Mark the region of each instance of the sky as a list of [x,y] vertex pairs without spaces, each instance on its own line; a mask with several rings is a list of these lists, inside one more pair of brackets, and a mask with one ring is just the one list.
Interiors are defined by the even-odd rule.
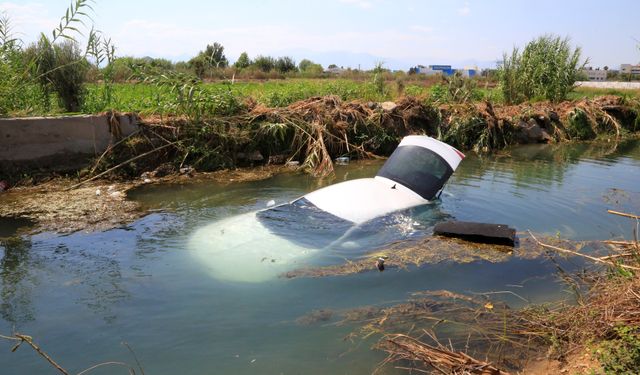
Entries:
[[[113,40],[118,56],[161,57],[176,61],[187,60],[213,42],[222,43],[228,60],[233,61],[245,50],[252,58],[258,55],[291,56],[297,61],[307,58],[322,64],[367,69],[382,61],[388,68],[405,70],[414,65],[445,64],[460,68],[466,66],[493,67],[502,54],[541,35],[549,33],[569,37],[573,45],[581,47],[591,66],[617,69],[621,63],[638,63],[640,59],[639,43],[640,39],[640,0],[601,1],[547,0],[535,1],[513,0],[421,0],[333,0],[311,1],[273,0],[183,0],[179,1],[141,0],[94,0],[91,15],[95,27]],[[50,34],[69,4],[69,0],[0,1],[0,12],[6,13],[19,37],[26,43],[33,42],[42,31]]]

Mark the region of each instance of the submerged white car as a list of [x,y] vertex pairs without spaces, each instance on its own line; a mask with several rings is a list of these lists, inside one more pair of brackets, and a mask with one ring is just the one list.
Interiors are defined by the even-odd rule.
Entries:
[[374,178],[357,179],[332,185],[307,194],[289,203],[225,219],[198,229],[192,236],[189,243],[190,250],[216,279],[243,282],[259,282],[274,278],[290,269],[301,267],[315,255],[336,248],[358,247],[358,230],[373,222],[394,213],[427,204],[440,194],[445,184],[464,158],[464,154],[447,144],[427,136],[406,136]]

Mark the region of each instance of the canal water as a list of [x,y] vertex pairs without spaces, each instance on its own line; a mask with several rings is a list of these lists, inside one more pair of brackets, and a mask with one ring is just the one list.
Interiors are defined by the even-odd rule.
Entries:
[[[412,292],[444,289],[465,294],[512,290],[532,304],[572,297],[557,280],[555,265],[544,258],[530,259],[513,258],[500,264],[481,261],[464,264],[448,262],[405,269],[326,278],[273,278],[257,282],[241,282],[216,278],[210,270],[215,259],[203,259],[190,244],[195,232],[213,223],[289,201],[326,184],[374,175],[381,164],[374,161],[337,166],[336,178],[322,182],[305,175],[285,174],[263,181],[223,185],[211,183],[146,186],[129,195],[154,213],[128,225],[103,232],[60,235],[45,233],[32,236],[10,237],[18,224],[0,220],[0,335],[17,331],[31,336],[53,358],[73,373],[103,361],[136,362],[123,342],[133,349],[146,374],[352,374],[371,373],[385,356],[370,349],[373,341],[352,341],[343,339],[356,327],[328,322],[311,326],[296,324],[296,319],[318,308],[339,311],[361,306],[384,305],[406,300]],[[360,256],[366,251],[396,240],[429,236],[435,222],[451,219],[509,224],[517,229],[577,240],[630,238],[632,227],[630,220],[605,214],[608,208],[640,213],[640,141],[632,140],[623,143],[524,146],[492,156],[468,156],[450,180],[439,202],[390,218],[373,231],[374,240],[361,237],[366,246],[345,247],[320,253],[297,265],[331,264]],[[0,374],[54,374],[58,373],[26,345],[11,353],[12,342],[0,340]],[[291,224],[291,236],[314,236],[284,218],[283,225]],[[509,294],[496,295],[515,307],[523,304],[522,300]],[[112,367],[94,370],[93,374],[128,373],[125,369]],[[567,260],[568,266],[580,267],[579,260]]]

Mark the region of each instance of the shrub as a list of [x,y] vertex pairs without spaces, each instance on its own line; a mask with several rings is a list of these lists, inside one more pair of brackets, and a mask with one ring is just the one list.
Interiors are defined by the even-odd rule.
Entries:
[[69,112],[75,112],[79,110],[82,103],[85,82],[89,64],[75,41],[68,39],[53,45],[43,33],[38,42],[28,47],[25,51],[23,56],[25,66],[29,67],[32,75],[40,87],[43,106],[46,111],[51,110],[50,95],[55,93],[62,108]]
[[280,57],[276,60],[275,65],[275,69],[281,73],[295,72],[298,70],[297,66],[295,62],[291,57],[286,56],[284,57]]
[[37,89],[29,79],[28,72],[24,67],[24,55],[20,47],[20,41],[14,37],[9,19],[6,15],[0,14],[0,116],[5,116],[17,110],[27,111],[33,102],[38,102],[37,95]]
[[373,70],[372,69],[373,76],[371,80],[371,83],[374,88],[376,94],[384,97],[387,93],[384,74],[385,71],[383,62],[377,62]]
[[640,335],[635,328],[627,326],[621,326],[615,328],[614,338],[602,343],[597,351],[598,358],[601,363],[603,368],[607,374],[637,374],[637,371],[640,366]]
[[557,36],[545,35],[528,43],[521,54],[518,48],[514,48],[510,56],[505,53],[503,57],[502,65],[499,69],[500,84],[505,101],[509,103],[516,103],[537,98],[545,99],[556,102],[566,99],[568,93],[572,90],[580,71],[588,61],[581,61],[581,50],[578,46],[572,50],[568,38],[561,38]]
[[596,135],[596,134],[592,127],[588,114],[584,110],[579,108],[575,108],[569,115],[568,118],[567,131],[570,137],[580,140],[586,140],[593,139]]
[[275,66],[275,61],[272,57],[268,56],[264,56],[260,55],[255,58],[252,65],[256,66],[257,68],[266,73],[266,72],[270,72]]
[[54,90],[58,97],[61,106],[68,112],[77,112],[80,108],[83,99],[85,78],[89,65],[78,45],[75,41],[70,40],[66,40],[54,46],[55,56],[55,67],[49,74]]
[[251,61],[248,56],[247,52],[242,52],[237,61],[235,62],[234,66],[238,69],[243,69],[247,68],[251,65]]

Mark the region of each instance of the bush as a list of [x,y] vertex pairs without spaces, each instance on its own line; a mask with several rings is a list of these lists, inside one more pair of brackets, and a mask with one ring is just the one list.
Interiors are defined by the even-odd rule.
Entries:
[[58,97],[61,106],[68,112],[77,112],[81,108],[84,92],[84,84],[89,65],[82,53],[76,42],[70,40],[66,40],[54,46],[55,56],[55,68],[49,73],[53,88]]
[[60,107],[64,108],[67,112],[78,112],[81,106],[84,92],[84,85],[89,68],[89,64],[75,41],[67,39],[53,46],[47,37],[43,34],[37,44],[33,44],[26,49],[23,55],[24,65],[31,69],[31,73],[40,86],[43,107],[48,112],[51,108],[50,100],[51,94],[55,93],[58,99]]
[[238,69],[243,69],[247,68],[251,65],[251,61],[248,56],[247,52],[242,52],[238,59],[234,64],[234,66]]
[[274,69],[275,65],[275,61],[272,57],[268,56],[264,56],[260,55],[255,58],[252,65],[256,66],[259,69],[263,72],[267,73]]
[[286,57],[281,57],[276,60],[275,65],[276,70],[277,70],[281,73],[295,72],[298,70],[297,66],[295,62],[291,57],[285,56]]
[[381,96],[385,96],[387,93],[384,72],[385,74],[384,63],[382,62],[378,62],[372,71],[373,75],[372,80],[371,78],[371,83],[374,89],[375,93]]
[[615,327],[614,339],[603,342],[597,352],[598,358],[601,363],[603,368],[607,374],[636,374],[640,366],[640,335],[637,330],[627,326]]
[[429,90],[430,96],[433,101],[445,102],[464,103],[481,100],[483,99],[483,93],[477,89],[477,82],[475,79],[463,76],[460,72],[457,72],[452,75],[442,77],[442,82],[434,85]]
[[24,67],[24,55],[20,48],[19,41],[13,37],[8,17],[0,15],[0,117],[6,116],[16,111],[24,111],[28,112],[32,108],[32,104],[39,102],[37,86],[32,83],[29,78],[28,71]]
[[568,38],[561,38],[557,36],[545,35],[528,43],[521,54],[518,48],[514,48],[510,56],[504,53],[502,64],[498,71],[501,87],[505,101],[509,103],[518,103],[528,100],[541,98],[556,102],[566,99],[568,93],[572,90],[581,69],[586,65],[587,61],[581,61],[581,50],[578,46],[572,50]]

